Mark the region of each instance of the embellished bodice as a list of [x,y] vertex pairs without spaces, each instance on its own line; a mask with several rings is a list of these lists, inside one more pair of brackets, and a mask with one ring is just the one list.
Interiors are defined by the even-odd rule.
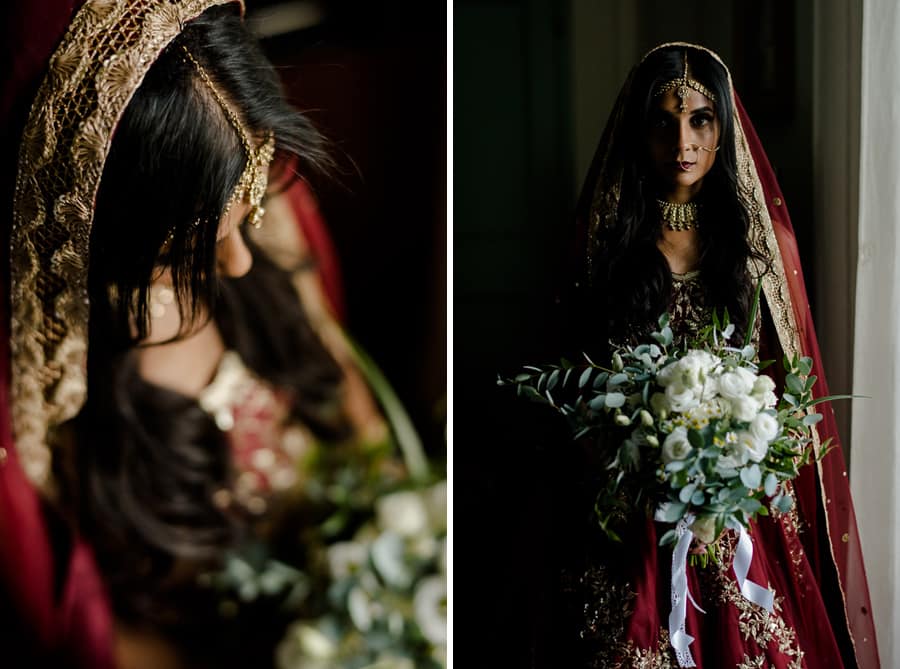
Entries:
[[230,447],[234,478],[232,486],[218,491],[215,500],[218,506],[226,507],[236,504],[255,516],[266,512],[269,496],[291,489],[299,483],[300,464],[315,442],[314,437],[306,427],[290,420],[290,398],[286,392],[272,386],[248,369],[236,352],[228,350],[223,356],[212,381],[200,394],[198,402],[225,435]]
[[668,309],[670,325],[677,343],[689,342],[697,338],[703,328],[709,324],[711,315],[700,276],[699,269],[682,274],[672,272],[672,287]]

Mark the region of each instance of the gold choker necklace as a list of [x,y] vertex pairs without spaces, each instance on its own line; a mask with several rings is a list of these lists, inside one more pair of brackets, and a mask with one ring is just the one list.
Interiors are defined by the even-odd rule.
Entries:
[[679,203],[670,202],[657,199],[657,203],[662,220],[668,229],[675,231],[684,231],[693,229],[697,226],[698,212],[698,206],[695,202]]

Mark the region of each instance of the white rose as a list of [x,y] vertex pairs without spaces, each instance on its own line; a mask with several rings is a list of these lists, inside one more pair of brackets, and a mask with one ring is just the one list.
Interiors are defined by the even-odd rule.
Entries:
[[701,397],[702,401],[707,401],[711,400],[717,396],[719,392],[719,381],[717,377],[713,376],[707,376],[705,381],[702,386]]
[[661,416],[671,410],[671,408],[665,394],[657,392],[650,396],[650,405],[653,411],[657,416]]
[[761,402],[765,408],[774,408],[778,402],[778,398],[773,391],[765,391],[762,396]]
[[752,435],[762,442],[769,443],[776,438],[780,430],[779,423],[775,417],[767,413],[759,413],[751,422],[749,429]]
[[691,387],[704,385],[719,360],[707,352],[694,350],[689,352],[685,357],[680,360],[678,364],[681,370],[682,382],[686,385]]
[[756,373],[745,367],[737,367],[734,371],[734,373],[741,377],[747,387],[747,392],[752,393],[757,377]]
[[753,387],[753,379],[748,380],[745,374],[739,373],[746,370],[739,369],[732,372],[725,372],[719,377],[718,384],[718,389],[720,394],[727,399],[732,400],[749,395]]
[[738,433],[738,440],[734,448],[735,452],[745,464],[748,461],[759,462],[764,459],[768,451],[768,446],[766,442],[761,441],[749,432],[743,431]]
[[688,439],[686,428],[679,426],[674,429],[666,438],[663,443],[662,450],[662,461],[667,464],[672,461],[684,459],[690,452],[692,447]]
[[676,377],[679,373],[678,362],[667,365],[659,370],[657,374],[657,381],[661,386],[665,387],[673,383]]
[[741,395],[730,399],[732,414],[737,420],[745,422],[750,422],[762,408],[757,400],[747,395]]
[[676,412],[684,412],[699,405],[699,401],[693,390],[679,383],[668,386],[666,389],[666,398],[671,409]]
[[376,502],[376,509],[378,524],[381,528],[395,532],[403,536],[413,536],[428,530],[429,526],[429,519],[428,508],[422,494],[414,491],[403,491],[384,496]]
[[363,543],[348,541],[335,543],[328,547],[326,555],[331,575],[336,579],[340,579],[357,572],[366,562],[368,558],[368,549]]
[[775,387],[775,383],[769,376],[762,374],[756,378],[753,386],[752,393],[754,395],[761,398],[768,392],[774,391]]

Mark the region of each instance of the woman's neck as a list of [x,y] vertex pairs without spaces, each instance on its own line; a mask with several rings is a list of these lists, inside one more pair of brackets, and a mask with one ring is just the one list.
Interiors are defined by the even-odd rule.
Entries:
[[698,233],[696,229],[676,231],[663,226],[662,233],[657,246],[666,259],[670,269],[673,273],[682,274],[697,269],[699,265],[700,253],[700,242]]

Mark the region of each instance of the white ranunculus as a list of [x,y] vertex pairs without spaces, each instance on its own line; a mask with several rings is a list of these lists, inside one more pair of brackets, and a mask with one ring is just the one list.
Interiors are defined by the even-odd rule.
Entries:
[[770,391],[765,391],[762,396],[761,402],[765,408],[774,408],[778,402],[778,398],[774,392]]
[[746,370],[739,369],[721,374],[718,380],[718,388],[720,395],[731,401],[741,397],[745,397],[749,395],[753,387],[754,382],[752,378],[748,380],[745,374],[739,373]]
[[661,416],[670,411],[671,409],[665,394],[657,392],[650,395],[650,405],[653,411],[657,416]]
[[752,394],[757,378],[757,374],[745,367],[737,367],[734,371],[743,381],[746,385],[748,389],[747,392]]
[[700,386],[704,385],[718,363],[718,359],[705,351],[694,350],[688,352],[678,363],[682,383],[689,387]]
[[746,431],[742,431],[738,433],[738,440],[734,447],[735,453],[740,456],[744,463],[748,461],[761,462],[765,457],[768,451],[768,444],[758,439],[752,434]]
[[762,399],[765,393],[775,391],[775,383],[767,374],[761,374],[756,379],[753,386],[752,394]]
[[334,640],[315,627],[304,623],[294,624],[287,636],[294,640],[301,651],[307,657],[325,660],[334,657],[337,651],[337,645]]
[[746,395],[741,395],[730,399],[732,414],[737,420],[750,423],[762,408],[759,402],[750,396]]
[[716,397],[719,393],[719,379],[715,376],[708,376],[702,386],[701,400],[705,402],[709,401]]
[[657,372],[657,381],[661,387],[666,387],[672,383],[673,383],[680,372],[679,371],[678,363],[674,362],[663,367]]
[[327,559],[330,572],[333,578],[340,579],[355,573],[366,561],[368,557],[367,547],[362,543],[350,541],[334,543],[327,548]]
[[678,383],[670,385],[666,389],[666,398],[671,409],[676,412],[684,412],[699,405],[699,399],[692,389]]
[[416,588],[413,601],[414,614],[416,622],[425,637],[433,644],[442,644],[447,642],[447,588],[445,579],[440,576],[432,576],[422,579]]
[[770,443],[779,434],[780,428],[778,421],[775,417],[767,413],[760,413],[751,421],[750,428],[750,432],[758,439],[766,443]]
[[663,443],[662,450],[662,461],[667,464],[676,460],[683,460],[690,452],[692,447],[688,439],[686,428],[679,426],[674,429],[666,438]]
[[412,536],[427,531],[429,527],[429,519],[428,508],[422,494],[414,491],[404,491],[387,495],[379,499],[376,503],[377,520],[379,527],[395,532],[403,536]]

